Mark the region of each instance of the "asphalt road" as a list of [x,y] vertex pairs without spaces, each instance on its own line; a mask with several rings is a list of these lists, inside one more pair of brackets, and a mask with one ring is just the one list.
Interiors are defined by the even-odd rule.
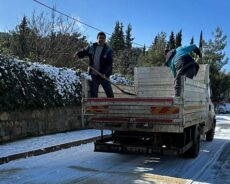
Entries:
[[209,143],[202,139],[200,153],[198,157],[194,159],[176,156],[154,155],[150,156],[142,155],[129,155],[110,153],[98,153],[93,151],[94,147],[93,143],[91,143],[43,155],[31,157],[24,159],[17,160],[1,165],[0,166],[0,184],[15,183],[21,183],[40,184],[49,183],[73,184],[77,183],[82,184],[132,184],[141,183],[139,184],[160,183],[230,183],[230,139],[228,133],[230,130],[230,120],[220,119],[217,125],[215,140]]

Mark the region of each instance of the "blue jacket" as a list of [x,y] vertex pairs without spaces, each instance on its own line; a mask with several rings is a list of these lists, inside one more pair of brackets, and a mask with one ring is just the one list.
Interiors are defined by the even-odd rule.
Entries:
[[179,59],[180,60],[183,57],[187,55],[191,52],[193,51],[199,55],[201,55],[199,48],[195,45],[191,45],[189,46],[179,47],[176,49],[174,49],[168,52],[166,56],[166,66],[170,67],[173,75],[175,78],[176,74],[176,70],[175,65]]
[[[105,44],[104,45],[104,46],[101,53],[100,58],[100,71],[98,71],[102,74],[105,74],[106,77],[109,77],[112,73],[112,65],[113,61],[112,56],[112,49]],[[97,43],[92,43],[94,44],[90,45],[84,49],[80,50],[77,54],[79,58],[84,58],[82,57],[88,56],[90,60],[90,66],[93,67],[94,57],[95,52],[97,45]],[[90,72],[91,74],[91,69]]]

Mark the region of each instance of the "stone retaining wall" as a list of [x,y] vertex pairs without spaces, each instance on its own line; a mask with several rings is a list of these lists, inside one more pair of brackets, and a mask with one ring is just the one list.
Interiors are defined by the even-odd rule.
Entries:
[[78,129],[82,129],[81,120],[81,106],[77,107],[66,107],[47,109],[37,110],[33,110],[9,112],[0,112],[0,143],[1,143],[31,136],[35,136],[48,134],[53,133],[69,131]]

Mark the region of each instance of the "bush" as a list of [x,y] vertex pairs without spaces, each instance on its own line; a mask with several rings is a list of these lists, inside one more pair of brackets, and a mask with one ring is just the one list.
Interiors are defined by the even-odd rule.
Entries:
[[81,100],[81,89],[80,76],[74,71],[70,69],[64,68],[59,68],[53,67],[49,65],[43,65],[36,63],[32,63],[20,61],[16,59],[0,55],[0,111],[8,111],[22,109],[32,109],[63,106],[80,104]]

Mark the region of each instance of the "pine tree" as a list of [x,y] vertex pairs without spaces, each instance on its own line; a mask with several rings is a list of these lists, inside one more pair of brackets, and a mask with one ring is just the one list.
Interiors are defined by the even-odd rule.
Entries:
[[227,36],[223,34],[223,32],[221,28],[219,27],[218,26],[213,34],[214,38],[214,40],[210,39],[207,43],[204,43],[203,47],[203,51],[204,55],[203,60],[207,62],[213,66],[219,72],[226,63],[227,65],[228,59],[225,54],[224,50],[227,44]]
[[194,37],[192,37],[190,41],[190,45],[193,45],[194,43]]
[[35,45],[37,37],[38,39],[37,30],[39,30],[35,28],[31,29],[31,28],[28,24],[31,22],[29,21],[28,21],[26,16],[24,16],[20,24],[16,26],[15,30],[9,32],[11,33],[10,46],[11,54],[15,55],[21,59],[29,59],[33,58],[35,60],[34,56],[37,48],[38,48],[36,44]]
[[165,32],[161,32],[156,36],[155,37],[153,42],[151,46],[144,57],[143,56],[139,58],[139,65],[142,66],[160,66],[164,64],[165,60],[165,51],[167,43],[166,38],[166,34]]
[[200,35],[199,44],[199,48],[201,51],[202,53],[203,45],[203,34],[201,30]]
[[28,57],[29,53],[28,42],[28,37],[30,30],[28,26],[28,24],[26,16],[24,16],[21,22],[17,27],[16,25],[16,31],[12,31],[11,49],[14,55],[17,55],[20,59],[24,59],[24,58]]
[[21,48],[21,58],[25,58],[28,52],[28,46],[26,36],[27,38],[28,31],[28,27],[27,20],[26,16],[24,16],[22,21],[20,25],[19,26],[19,40]]
[[182,46],[182,30],[181,30],[177,33],[176,38],[176,48]]
[[145,56],[146,54],[146,48],[145,44],[142,51],[142,55]]
[[168,46],[169,50],[176,48],[175,39],[174,32],[172,31],[169,38]]
[[221,88],[220,85],[222,82],[223,78],[221,76],[221,70],[224,65],[227,64],[228,60],[228,59],[225,55],[225,54],[224,50],[227,44],[227,40],[226,42],[227,37],[228,36],[224,35],[222,29],[219,27],[218,26],[213,34],[214,38],[214,40],[210,39],[207,43],[205,42],[203,42],[203,57],[202,62],[210,64],[210,80],[212,92],[212,100],[215,101],[219,101],[220,99],[219,97],[220,91],[217,91]]
[[157,45],[158,41],[158,36],[155,36],[154,40],[153,45]]
[[119,72],[123,74],[127,74],[129,75],[133,73],[134,66],[136,66],[137,60],[142,51],[140,48],[138,51],[136,49],[132,48],[132,42],[134,38],[131,37],[131,32],[132,28],[130,24],[128,26],[126,32],[126,36],[124,35],[123,28],[123,24],[118,21],[117,21],[113,32],[111,38],[109,39],[109,43],[114,52],[113,57],[114,55],[114,65],[116,69],[115,71]]
[[123,23],[120,23],[119,37],[118,38],[120,43],[119,44],[119,50],[121,50],[125,48],[125,38],[123,28]]
[[114,31],[111,36],[109,40],[109,44],[113,50],[115,52],[119,50],[118,41],[119,34],[120,28],[120,24],[118,20],[115,24]]
[[125,47],[129,49],[133,48],[132,47],[132,41],[135,39],[133,38],[132,38],[131,34],[132,28],[131,24],[129,24],[126,31],[125,42]]
[[112,35],[109,40],[109,44],[115,53],[116,53],[120,50],[124,49],[125,47],[125,42],[123,28],[123,24],[118,21],[117,21],[115,25],[114,32],[113,31]]

